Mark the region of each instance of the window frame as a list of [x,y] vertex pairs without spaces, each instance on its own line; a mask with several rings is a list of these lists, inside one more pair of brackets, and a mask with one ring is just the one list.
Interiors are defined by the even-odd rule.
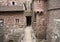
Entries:
[[19,23],[19,19],[15,19],[15,22],[18,23]]

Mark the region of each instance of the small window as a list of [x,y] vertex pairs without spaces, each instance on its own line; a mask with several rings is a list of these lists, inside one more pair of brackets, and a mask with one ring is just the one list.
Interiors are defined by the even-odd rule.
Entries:
[[40,15],[42,16],[43,14],[42,10],[39,14]]
[[19,19],[16,19],[16,23],[19,23]]
[[15,2],[12,2],[12,5],[15,5]]
[[4,19],[0,19],[0,22],[4,22]]
[[4,19],[0,19],[0,27],[3,26],[4,22]]

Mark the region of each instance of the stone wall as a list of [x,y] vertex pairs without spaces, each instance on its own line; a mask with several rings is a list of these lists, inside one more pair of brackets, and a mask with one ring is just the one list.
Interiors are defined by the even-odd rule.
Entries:
[[21,4],[25,2],[25,0],[24,1],[22,0],[0,0],[0,6],[13,6],[13,1],[15,6],[17,5],[18,6],[23,5]]
[[37,32],[37,38],[40,39],[46,39],[46,33],[47,25],[47,21],[46,14],[42,14],[44,15],[37,15],[37,17],[36,21],[37,19],[36,23],[36,27],[37,29],[36,28]]
[[51,9],[60,8],[60,0],[50,0],[46,1],[48,2],[48,9]]
[[48,13],[49,17],[49,21],[47,31],[47,38],[48,42],[60,42],[60,0],[48,0],[48,11],[49,9]]
[[46,2],[43,0],[38,1],[40,0],[34,0],[33,5],[33,11],[36,11],[34,12],[39,11],[39,12],[42,11],[46,10]]
[[[17,41],[20,36],[23,31],[24,33],[23,29],[24,29],[26,25],[24,13],[22,12],[14,12],[10,13],[12,12],[6,12],[8,13],[4,12],[2,13],[0,13],[0,19],[4,19],[4,27],[3,25],[4,29],[5,40],[11,39],[14,40],[15,39],[16,41],[17,42]],[[18,19],[20,20],[15,20]],[[15,38],[13,37],[17,37]]]
[[[46,2],[44,0],[41,0],[39,1],[39,0],[34,0],[34,4],[33,4],[33,12],[35,13],[33,14],[34,18],[36,21],[33,22],[36,23],[34,24],[36,29],[36,35],[38,39],[46,39],[47,18],[49,17],[47,16],[47,11],[46,11],[48,9],[46,8]],[[35,15],[36,15],[36,16]],[[36,24],[36,25],[35,24]]]

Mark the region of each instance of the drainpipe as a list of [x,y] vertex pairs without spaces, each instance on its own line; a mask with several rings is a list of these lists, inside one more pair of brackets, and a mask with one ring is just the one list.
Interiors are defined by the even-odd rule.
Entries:
[[37,24],[34,23],[34,15],[35,17],[33,9],[34,7],[34,0],[32,0],[32,7],[31,5],[32,9],[32,27],[34,31],[36,27],[33,26]]

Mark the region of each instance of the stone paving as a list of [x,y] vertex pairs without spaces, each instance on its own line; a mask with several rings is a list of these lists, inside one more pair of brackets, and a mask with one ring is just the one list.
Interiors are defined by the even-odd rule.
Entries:
[[31,26],[30,26],[26,27],[26,29],[24,31],[24,35],[23,42],[36,42],[36,41],[35,37],[33,40],[34,35],[35,34],[31,32],[33,31]]

